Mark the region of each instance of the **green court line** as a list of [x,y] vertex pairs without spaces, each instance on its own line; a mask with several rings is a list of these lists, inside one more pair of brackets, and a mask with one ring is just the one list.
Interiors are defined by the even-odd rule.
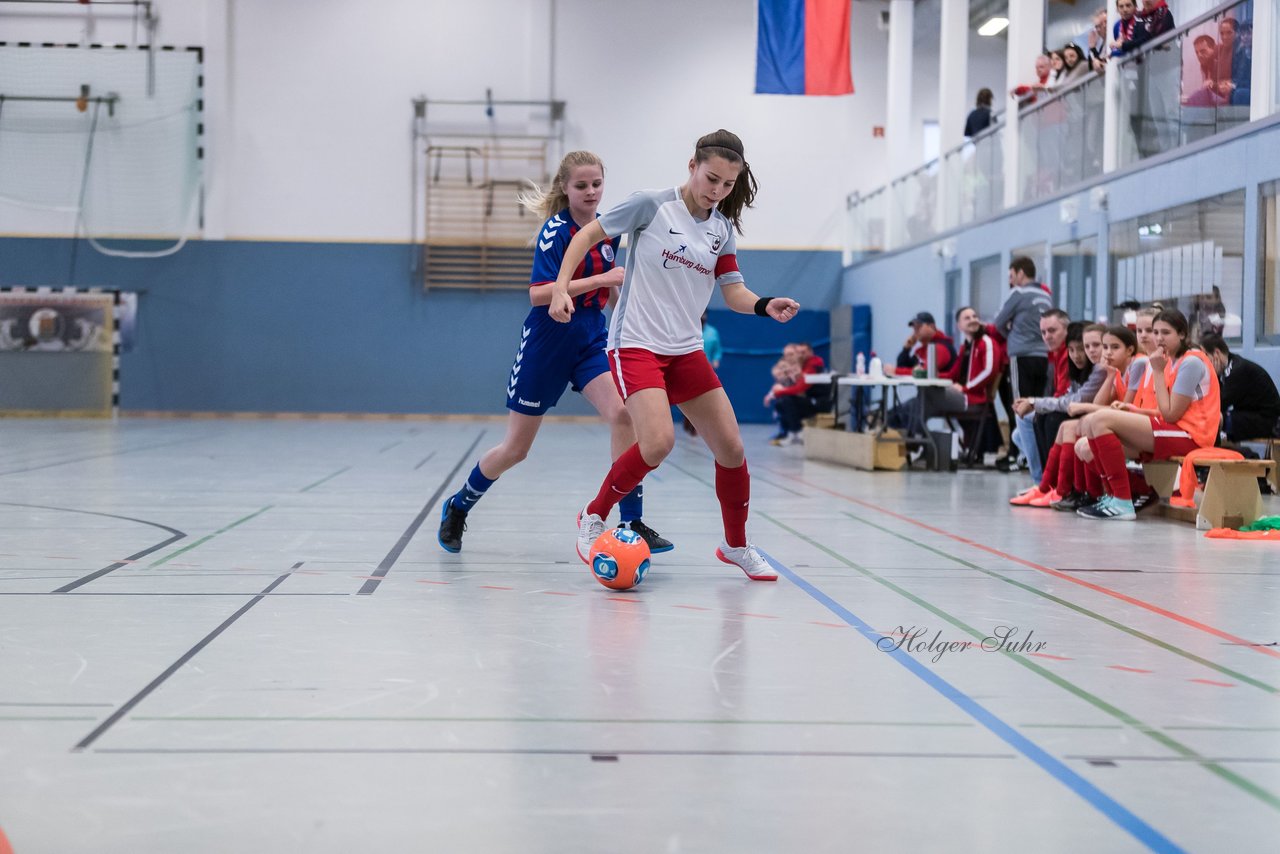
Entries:
[[170,554],[154,562],[146,568],[150,569],[160,565],[178,556],[195,548],[221,534],[271,509],[275,505],[268,505],[259,510],[228,525],[221,529],[194,542],[189,545]]
[[980,566],[846,511],[840,511],[847,517],[945,558],[1065,607],[1174,654],[1272,694],[1280,693],[1280,689],[1254,678],[1201,657],[1181,648],[1118,622],[1098,613],[992,570]]
[[[1027,658],[1003,649],[997,651],[1008,660],[1013,661],[1179,755],[1193,762],[1233,786],[1280,812],[1280,797],[1230,770],[1202,756],[1191,748],[1064,678]],[[849,567],[863,576],[894,592],[945,621],[980,642],[988,636],[945,611],[888,580],[875,574],[808,536],[765,513],[760,513],[762,517]]]
[[345,466],[332,474],[300,490],[300,492],[305,492],[332,479],[346,471],[351,469],[351,466]]
[[389,716],[338,716],[334,717],[312,716],[132,716],[131,720],[144,721],[198,722],[225,721],[243,722],[252,721],[277,722],[409,722],[578,724],[739,725],[850,726],[890,726],[938,728],[967,728],[977,726],[969,722],[837,721],[807,720],[743,720],[721,719],[629,719],[481,717]]

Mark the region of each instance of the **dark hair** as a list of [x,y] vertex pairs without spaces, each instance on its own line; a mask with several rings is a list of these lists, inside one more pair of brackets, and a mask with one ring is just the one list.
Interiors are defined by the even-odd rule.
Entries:
[[1235,18],[1231,17],[1225,17],[1219,21],[1219,26],[1224,23],[1230,23],[1232,28],[1233,32],[1238,32],[1239,24]]
[[1191,343],[1188,323],[1186,318],[1178,309],[1166,308],[1157,313],[1153,319],[1153,325],[1158,322],[1163,322],[1170,326],[1181,336],[1182,340],[1178,352],[1170,355],[1175,360],[1185,354],[1190,348]]
[[1122,325],[1114,325],[1106,328],[1104,335],[1109,335],[1120,340],[1125,347],[1133,351],[1135,357],[1138,351],[1138,344],[1136,336],[1133,331],[1126,326]]
[[[960,315],[969,310],[977,312],[976,308],[967,305],[959,308],[955,313],[954,317],[957,323],[959,321]],[[986,335],[986,330],[985,325],[980,323],[980,324],[974,335],[974,341],[980,339]]]
[[1231,351],[1222,336],[1216,333],[1208,332],[1200,336],[1200,348],[1207,354],[1211,354],[1215,352],[1220,352],[1227,356],[1231,356]]
[[[1094,366],[1086,360],[1085,367],[1078,367],[1068,354],[1067,358],[1067,373],[1071,382],[1077,384],[1083,384],[1088,378]],[[1086,324],[1082,321],[1073,321],[1068,324],[1065,345],[1076,343],[1082,344]]]
[[1205,34],[1206,35],[1201,35],[1195,38],[1193,42],[1193,46],[1198,46],[1203,43],[1207,43],[1216,48],[1217,45],[1215,40],[1212,36]]
[[992,90],[984,87],[977,92],[976,106],[980,107],[984,106],[988,107],[992,106],[994,96]]
[[723,128],[699,138],[695,147],[694,162],[701,163],[716,155],[732,163],[741,163],[742,167],[734,186],[728,195],[718,203],[717,208],[732,224],[738,233],[742,233],[741,216],[744,209],[752,206],[758,189],[758,185],[745,158],[743,145],[739,137]]
[[1084,60],[1084,52],[1078,45],[1073,42],[1069,42],[1060,50],[1063,57],[1064,63],[1066,63],[1066,52],[1069,50],[1074,51],[1077,57],[1077,62],[1067,67],[1073,68]]
[[1036,267],[1033,261],[1029,258],[1025,256],[1016,256],[1010,261],[1009,270],[1018,270],[1024,273],[1028,279],[1034,281],[1036,277]]
[[1054,308],[1043,311],[1040,315],[1041,319],[1048,318],[1055,318],[1067,325],[1068,333],[1075,324],[1080,324],[1082,337],[1083,327],[1084,323],[1080,321],[1072,322],[1068,313],[1060,308]]

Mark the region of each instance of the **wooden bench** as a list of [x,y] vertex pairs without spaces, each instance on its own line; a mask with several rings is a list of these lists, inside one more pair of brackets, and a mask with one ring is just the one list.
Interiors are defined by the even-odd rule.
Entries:
[[1272,477],[1276,467],[1275,460],[1205,460],[1195,464],[1210,470],[1199,507],[1195,509],[1179,507],[1169,504],[1168,500],[1176,489],[1183,457],[1174,457],[1167,460],[1151,461],[1143,464],[1144,477],[1162,500],[1161,508],[1164,515],[1186,521],[1194,521],[1199,529],[1226,527],[1237,529],[1256,521],[1263,513],[1261,492],[1257,484],[1258,477]]
[[1260,444],[1264,446],[1263,458],[1276,462],[1276,466],[1272,468],[1270,478],[1274,492],[1280,495],[1280,439],[1273,437],[1264,437],[1244,440],[1236,444]]

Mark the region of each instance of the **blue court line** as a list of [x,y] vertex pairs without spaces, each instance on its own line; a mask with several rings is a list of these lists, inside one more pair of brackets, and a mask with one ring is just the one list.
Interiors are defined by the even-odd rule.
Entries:
[[[1040,747],[912,656],[896,646],[884,653],[891,657],[990,731],[1074,792],[1152,851],[1161,852],[1185,852],[1181,848],[1101,790]],[[879,642],[888,639],[815,586],[765,552],[760,552],[778,572],[881,649]]]

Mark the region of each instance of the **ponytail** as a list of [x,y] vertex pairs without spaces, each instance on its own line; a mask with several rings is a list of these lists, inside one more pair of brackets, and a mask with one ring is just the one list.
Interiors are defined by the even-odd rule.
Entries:
[[[566,183],[572,170],[579,166],[592,165],[599,166],[603,174],[604,168],[602,160],[592,152],[579,150],[566,154],[560,163],[550,188],[545,191],[532,181],[517,194],[517,200],[525,209],[537,215],[543,220],[548,219],[568,206]],[[534,241],[538,240],[535,233]]]
[[747,208],[752,207],[758,190],[758,185],[749,165],[745,160],[743,145],[739,137],[723,128],[699,138],[695,148],[694,161],[699,164],[717,155],[731,163],[741,164],[739,175],[730,193],[718,203],[717,208],[732,224],[738,233],[742,233],[742,213]]

